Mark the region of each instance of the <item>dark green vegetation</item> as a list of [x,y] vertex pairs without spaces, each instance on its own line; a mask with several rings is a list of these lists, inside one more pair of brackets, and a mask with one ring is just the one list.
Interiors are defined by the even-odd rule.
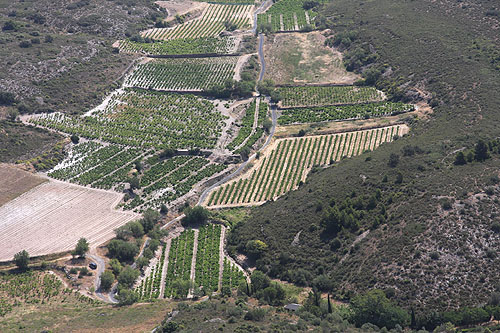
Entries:
[[7,162],[11,163],[27,161],[31,161],[36,169],[45,170],[57,164],[64,156],[61,151],[63,138],[62,136],[49,131],[31,126],[25,126],[18,122],[0,121],[0,162]]
[[[392,291],[391,297],[409,313],[414,310],[416,327],[433,327],[448,319],[433,320],[433,311],[443,311],[455,307],[485,304],[492,293],[498,290],[500,236],[497,223],[499,194],[498,155],[490,151],[491,158],[480,162],[474,157],[465,165],[454,165],[457,150],[473,151],[479,137],[487,142],[498,136],[500,75],[497,59],[500,43],[493,26],[498,23],[498,16],[484,16],[493,3],[486,1],[472,1],[466,6],[456,2],[408,1],[382,0],[374,2],[340,0],[328,5],[320,11],[316,22],[337,32],[349,31],[334,43],[345,50],[348,67],[358,71],[363,65],[372,64],[363,74],[367,83],[373,82],[393,100],[426,101],[434,107],[434,113],[427,119],[407,119],[412,126],[410,134],[361,157],[344,160],[334,167],[316,172],[297,190],[279,200],[254,209],[245,223],[238,225],[229,240],[233,250],[247,251],[244,246],[249,240],[258,239],[266,243],[269,249],[255,262],[257,267],[271,276],[306,284],[323,275],[331,279],[335,296],[350,299],[354,294],[374,287]],[[339,212],[336,234],[326,232],[325,221],[336,206]],[[374,209],[367,208],[378,190],[381,196]],[[381,225],[374,225],[377,218]]]
[[[28,113],[55,111],[71,113],[80,113],[88,110],[99,103],[102,99],[115,85],[132,60],[131,56],[113,53],[110,45],[117,39],[132,35],[154,23],[157,18],[164,15],[157,11],[150,1],[142,0],[113,1],[84,0],[75,2],[41,1],[18,1],[0,0],[0,106],[6,105],[6,109],[0,109],[0,119],[15,112],[23,114]],[[5,132],[0,130],[0,160],[8,162],[33,156],[38,151],[37,157],[47,151],[50,145],[48,138],[54,143],[56,136],[36,133],[34,137],[22,141],[13,138],[10,142],[4,139]],[[30,136],[34,130],[19,125],[15,131],[17,136]],[[37,160],[35,164],[42,164],[38,169],[45,170],[54,165],[47,160],[54,157],[46,157],[41,160]],[[15,100],[5,103],[5,93],[11,93]],[[1,123],[1,129],[8,125]]]

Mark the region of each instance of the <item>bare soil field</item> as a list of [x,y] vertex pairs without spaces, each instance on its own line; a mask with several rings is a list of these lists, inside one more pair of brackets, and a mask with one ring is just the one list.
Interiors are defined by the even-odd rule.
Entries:
[[72,250],[79,238],[84,237],[89,241],[90,245],[94,247],[114,237],[114,229],[137,217],[135,213],[117,211],[112,208],[122,199],[120,194],[100,190],[96,190],[52,180],[34,188],[0,207],[0,261],[12,260],[14,254],[24,249],[32,256],[36,256]]
[[156,1],[155,3],[159,6],[167,10],[168,16],[166,20],[167,22],[173,20],[177,15],[182,16],[191,13],[190,16],[195,17],[203,12],[204,9],[208,6],[207,2],[188,1],[174,0],[169,1]]
[[11,165],[5,164],[0,164],[0,180],[1,184],[0,191],[0,206],[14,199],[25,192],[47,181],[45,178],[40,177]]
[[359,79],[358,75],[346,71],[342,63],[342,56],[340,52],[331,49],[324,46],[325,37],[319,32],[313,32],[309,33],[287,33],[277,34],[273,37],[266,39],[266,43],[264,48],[265,52],[264,56],[267,65],[264,79],[272,79],[277,85],[290,84],[295,84],[299,85],[308,84],[352,84]]

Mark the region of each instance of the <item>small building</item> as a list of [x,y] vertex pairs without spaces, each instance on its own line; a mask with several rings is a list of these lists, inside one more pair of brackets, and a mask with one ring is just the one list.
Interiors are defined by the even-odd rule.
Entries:
[[302,306],[299,304],[295,303],[291,303],[283,307],[287,310],[290,311],[296,311]]

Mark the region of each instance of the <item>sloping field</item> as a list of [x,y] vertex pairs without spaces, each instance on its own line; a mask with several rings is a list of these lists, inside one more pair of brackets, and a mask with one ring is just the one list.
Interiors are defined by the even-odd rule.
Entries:
[[85,237],[93,247],[114,237],[114,229],[137,217],[134,213],[116,211],[112,208],[121,200],[121,194],[86,188],[56,181],[50,181],[29,191],[0,207],[0,261],[11,260],[16,253],[24,249],[32,256],[36,256],[65,251],[73,249],[80,237]]
[[21,170],[13,166],[5,164],[0,164],[0,207],[4,204],[17,197],[23,193],[37,186],[46,181],[46,179],[37,176],[23,170]]
[[260,204],[268,200],[272,200],[297,187],[301,181],[305,181],[307,175],[313,166],[318,165],[323,166],[346,157],[356,156],[368,150],[376,149],[380,144],[392,141],[396,135],[400,136],[408,132],[408,128],[405,124],[381,128],[327,135],[280,139],[261,157],[254,167],[241,177],[214,190],[208,198],[206,206],[215,208],[240,206]]
[[233,79],[239,57],[233,57],[188,59],[156,59],[143,64],[138,65],[130,75],[126,79],[124,85],[127,87],[134,87],[167,91],[195,91],[206,90],[217,84],[223,85],[229,79]]
[[254,6],[252,5],[230,5],[210,4],[204,11],[201,17],[171,28],[156,28],[147,30],[141,34],[143,37],[155,40],[164,40],[182,38],[188,38],[213,37],[218,36],[221,32],[225,30],[225,23],[234,25],[237,29],[249,26],[252,18],[251,14]]

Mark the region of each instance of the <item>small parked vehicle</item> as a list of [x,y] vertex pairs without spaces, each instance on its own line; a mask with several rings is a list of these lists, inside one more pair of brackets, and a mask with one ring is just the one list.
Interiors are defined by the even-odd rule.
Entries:
[[92,261],[89,265],[89,269],[90,268],[93,270],[97,269],[97,264],[93,262]]

